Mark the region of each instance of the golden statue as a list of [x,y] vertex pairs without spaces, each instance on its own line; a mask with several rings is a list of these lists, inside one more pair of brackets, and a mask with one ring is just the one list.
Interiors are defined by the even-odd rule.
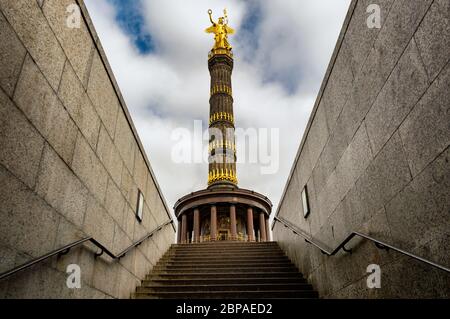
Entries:
[[224,49],[231,50],[232,48],[228,41],[228,35],[234,34],[235,31],[230,27],[228,25],[228,21],[227,12],[224,8],[224,17],[220,17],[217,23],[213,21],[212,16],[212,10],[209,8],[208,12],[210,20],[212,25],[204,31],[207,33],[214,33],[215,35],[214,40],[215,38],[215,43],[213,49]]

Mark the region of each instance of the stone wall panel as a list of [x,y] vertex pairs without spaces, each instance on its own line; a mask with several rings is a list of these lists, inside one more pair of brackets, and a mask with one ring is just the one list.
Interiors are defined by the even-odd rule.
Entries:
[[[416,0],[376,1],[354,0],[351,5],[332,59],[315,105],[310,126],[306,131],[288,183],[277,210],[278,216],[288,219],[303,214],[293,194],[300,192],[310,171],[299,173],[312,166],[312,179],[308,183],[309,190],[314,189],[316,196],[309,194],[311,214],[306,220],[300,218],[295,225],[302,229],[309,223],[314,240],[328,249],[334,249],[351,231],[358,231],[449,268],[448,240],[449,184],[448,164],[450,133],[448,105],[449,70],[448,63],[448,5],[446,1]],[[275,221],[272,235],[318,291],[323,298],[449,298],[450,275],[392,251],[379,250],[372,242],[355,237],[345,246],[353,251],[350,255],[340,250],[335,256],[327,257],[311,245],[306,247],[301,237],[293,237],[290,231]],[[382,272],[382,288],[369,290],[366,281],[368,274],[366,270],[369,264],[379,264]],[[380,4],[382,24],[381,29],[370,29],[365,25],[368,14],[366,9],[369,4]],[[324,105],[326,110],[327,130],[323,128],[320,112]],[[292,178],[298,175],[304,178],[300,184],[292,183]],[[328,134],[329,138],[322,146],[323,136]]]

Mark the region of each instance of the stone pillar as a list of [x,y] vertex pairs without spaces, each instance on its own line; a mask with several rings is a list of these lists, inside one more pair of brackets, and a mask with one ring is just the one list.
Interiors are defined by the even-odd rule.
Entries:
[[193,221],[194,227],[194,242],[199,242],[200,240],[200,215],[199,210],[198,208],[194,208],[194,223]]
[[259,217],[259,225],[261,237],[261,242],[265,242],[266,240],[266,226],[264,212],[260,212]]
[[185,213],[182,216],[181,239],[181,243],[186,243],[187,237],[187,217]]
[[252,242],[255,241],[254,235],[253,216],[253,209],[252,207],[248,207],[247,210],[247,227],[248,241]]
[[237,236],[236,219],[236,206],[232,204],[230,207],[230,217],[231,235],[231,240],[237,240]]
[[269,218],[267,218],[265,219],[266,229],[266,237],[267,241],[271,241],[270,232]]
[[215,241],[217,238],[217,209],[215,205],[212,205],[211,208],[211,216],[210,231],[211,241]]
[[181,237],[182,229],[182,225],[181,220],[178,220],[177,236],[177,243],[181,243]]
[[[208,66],[211,78],[210,87],[210,120],[209,129],[210,137],[214,136],[214,128],[228,134],[223,134],[222,141],[225,145],[235,145],[233,110],[233,104],[231,78],[233,66],[233,58],[227,54],[214,54],[208,61]],[[209,152],[208,163],[208,186],[223,184],[221,185],[237,184],[236,171],[235,155],[223,157],[218,153],[222,153],[222,147],[216,144]]]

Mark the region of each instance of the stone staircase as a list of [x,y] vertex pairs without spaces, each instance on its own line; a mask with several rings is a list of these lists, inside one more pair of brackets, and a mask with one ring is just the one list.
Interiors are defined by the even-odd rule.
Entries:
[[232,298],[318,298],[317,292],[313,290],[302,275],[280,248],[276,242],[252,243],[226,242],[211,242],[195,244],[174,244],[155,266],[150,274],[142,282],[142,284],[131,297],[138,299],[169,298],[196,298],[200,299],[209,298],[227,299]]

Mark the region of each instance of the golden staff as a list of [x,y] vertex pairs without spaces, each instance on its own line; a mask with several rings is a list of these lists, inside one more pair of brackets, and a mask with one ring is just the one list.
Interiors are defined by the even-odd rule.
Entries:
[[213,20],[212,19],[212,10],[210,9],[208,9],[207,13],[208,13],[210,20],[213,25],[215,24]]

